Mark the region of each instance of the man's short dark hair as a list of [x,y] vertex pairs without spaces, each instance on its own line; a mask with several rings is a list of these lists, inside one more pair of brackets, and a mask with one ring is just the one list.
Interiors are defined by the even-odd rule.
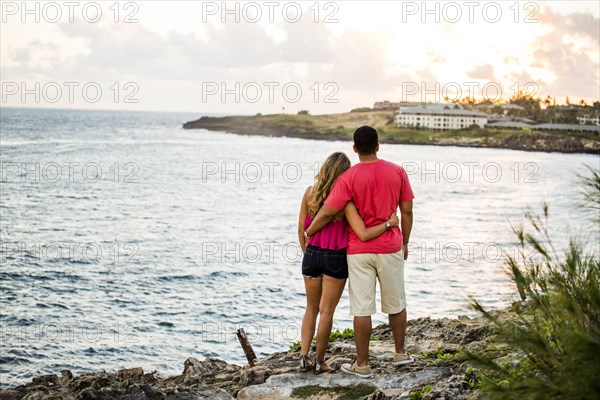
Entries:
[[362,126],[355,130],[353,137],[354,141],[354,145],[356,149],[360,155],[366,155],[375,154],[377,149],[378,141],[378,135],[377,131],[373,128],[369,126]]

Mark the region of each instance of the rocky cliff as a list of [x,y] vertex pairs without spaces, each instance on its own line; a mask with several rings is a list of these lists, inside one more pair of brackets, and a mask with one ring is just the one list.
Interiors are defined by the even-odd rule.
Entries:
[[[100,371],[74,376],[68,369],[56,374],[34,377],[31,383],[0,391],[0,399],[48,400],[53,399],[169,399],[173,400],[196,399],[243,399],[248,398],[279,399],[283,398],[334,399],[477,399],[474,379],[463,352],[467,350],[486,349],[492,330],[485,320],[460,317],[456,319],[439,319],[421,318],[409,321],[407,331],[407,348],[418,358],[414,364],[396,367],[389,362],[393,356],[393,343],[391,330],[388,325],[379,325],[373,332],[370,363],[375,373],[373,378],[363,379],[337,371],[331,374],[316,375],[311,372],[299,372],[299,349],[272,354],[253,367],[233,365],[221,360],[188,358],[184,363],[182,374],[174,376],[165,376],[156,371],[146,373],[139,367],[112,372]],[[352,361],[354,356],[353,339],[338,339],[330,344],[326,359],[337,370],[342,363]]]

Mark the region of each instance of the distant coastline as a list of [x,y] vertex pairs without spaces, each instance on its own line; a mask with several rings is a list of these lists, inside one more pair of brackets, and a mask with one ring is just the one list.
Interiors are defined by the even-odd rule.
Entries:
[[204,129],[212,131],[220,131],[243,135],[290,137],[319,140],[351,140],[353,131],[360,125],[373,125],[379,131],[381,143],[496,148],[530,151],[600,154],[600,138],[597,134],[553,131],[545,132],[536,132],[512,129],[489,129],[475,128],[440,131],[398,128],[394,120],[394,111],[386,110],[370,110],[337,114],[318,115],[300,114],[279,114],[247,116],[205,117],[182,124],[184,129]]

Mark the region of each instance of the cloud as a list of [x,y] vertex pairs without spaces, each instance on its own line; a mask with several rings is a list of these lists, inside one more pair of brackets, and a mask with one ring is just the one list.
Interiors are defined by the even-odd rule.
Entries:
[[424,83],[428,86],[425,87],[433,87],[438,80],[436,76],[430,69],[426,68],[425,69],[421,69],[417,70],[417,75],[419,79],[419,81]]
[[600,18],[593,16],[594,15],[579,12],[566,15],[555,12],[547,6],[539,15],[538,20],[543,24],[549,25],[558,28],[566,33],[579,35],[588,39],[589,39],[598,44],[600,41]]
[[554,73],[556,77],[554,81],[545,85],[544,92],[550,95],[576,95],[584,97],[598,97],[598,64],[591,59],[587,54],[574,51],[571,45],[561,43],[562,35],[556,32],[554,32],[539,39],[536,43],[534,51],[535,65],[546,69]]
[[519,64],[521,61],[522,60],[518,57],[512,55],[508,55],[503,58],[502,61],[507,64]]
[[144,83],[143,91],[160,97],[160,91],[169,86],[193,92],[204,82],[286,82],[297,81],[307,87],[314,82],[335,82],[341,91],[339,96],[353,105],[371,98],[392,98],[401,91],[403,82],[425,82],[428,88],[441,79],[447,82],[474,79],[493,81],[500,79],[523,84],[541,76],[546,82],[537,80],[543,95],[598,97],[598,63],[597,56],[599,19],[595,16],[582,13],[560,14],[547,7],[539,16],[540,24],[532,27],[532,43],[528,52],[511,53],[511,45],[495,45],[501,53],[497,54],[490,48],[485,56],[461,62],[453,53],[464,37],[455,33],[456,27],[444,27],[446,36],[442,37],[433,29],[422,35],[399,40],[395,28],[383,26],[374,30],[365,30],[365,26],[329,26],[302,19],[297,23],[283,23],[274,26],[246,23],[205,23],[186,33],[166,28],[157,33],[152,25],[138,24],[90,24],[83,22],[55,24],[56,36],[39,38],[3,54],[2,78],[13,80],[32,79],[41,80],[126,82],[132,81]]
[[370,92],[389,90],[395,86],[400,86],[403,81],[412,79],[405,75],[400,75],[389,71],[386,57],[390,39],[384,32],[366,34],[353,30],[347,30],[335,43],[332,56],[332,67],[329,76],[343,87]]
[[195,66],[205,66],[231,68],[249,67],[267,65],[277,61],[280,53],[280,48],[261,26],[256,24],[236,23],[220,26],[209,24],[206,30],[207,40],[199,40],[193,34],[183,35],[173,33],[169,35],[170,45],[182,52],[181,56],[183,60],[191,61]]
[[475,79],[480,79],[492,81],[495,80],[494,70],[492,65],[487,64],[485,65],[477,66],[472,70],[466,73],[468,76]]
[[447,58],[440,54],[436,52],[429,52],[427,56],[428,60],[432,63],[443,63],[447,62]]
[[[319,97],[319,107],[329,107],[333,105],[323,103],[326,98],[338,99],[344,110],[350,105],[370,105],[372,101],[385,97],[394,98],[398,96],[403,82],[419,81],[420,72],[391,71],[387,58],[391,37],[390,32],[361,32],[351,29],[346,30],[338,36],[333,35],[326,25],[302,21],[295,24],[282,24],[276,38],[258,24],[203,24],[201,35],[171,31],[159,34],[143,24],[113,25],[67,23],[56,26],[64,36],[81,44],[83,50],[67,63],[55,58],[44,57],[47,67],[44,71],[51,81],[105,82],[107,87],[114,82],[136,82],[140,88],[139,96],[143,104],[157,108],[155,99],[168,98],[169,105],[187,103],[219,109],[220,96],[213,96],[214,104],[202,104],[202,82],[225,83],[229,90],[236,84],[276,82],[281,85],[275,90],[280,92],[283,85],[290,82],[299,82],[303,89],[303,101]],[[25,61],[35,55],[22,52],[12,56],[16,66],[7,70],[7,76],[20,77],[40,72],[39,65]],[[47,44],[48,48],[60,48],[61,42]],[[227,102],[227,110],[238,106]],[[429,81],[434,79],[430,72],[426,74]],[[258,109],[264,110],[264,105],[254,105]],[[320,91],[313,90],[315,82]],[[43,80],[37,74],[35,80]],[[330,82],[335,86],[324,86]],[[31,43],[33,49],[37,43]]]
[[[302,20],[298,23],[283,25],[284,40],[276,42],[261,25],[241,23],[203,25],[204,33],[202,39],[192,33],[184,34],[174,31],[161,35],[139,24],[104,26],[99,24],[71,23],[57,24],[58,30],[67,37],[80,40],[87,50],[78,54],[71,66],[65,65],[61,60],[38,51],[37,57],[32,54],[40,44],[33,42],[11,55],[11,61],[17,64],[15,68],[6,71],[12,74],[25,75],[36,70],[40,65],[30,65],[25,62],[30,59],[44,59],[44,63],[58,74],[61,70],[84,77],[92,75],[117,73],[157,79],[200,79],[199,72],[212,72],[224,75],[239,74],[240,70],[258,71],[282,63],[301,63],[334,64],[335,40],[326,27]],[[58,43],[46,43],[47,47],[61,48]]]
[[15,75],[33,77],[38,77],[53,72],[56,67],[69,62],[68,57],[65,56],[59,45],[53,42],[47,42],[35,39],[23,47],[9,50],[10,61],[8,65],[2,66],[3,79],[11,77]]
[[333,62],[333,55],[336,47],[336,40],[324,24],[316,24],[309,20],[305,19],[301,19],[298,23],[288,24],[285,25],[285,31],[287,38],[280,45],[280,60],[289,62],[316,63],[329,63]]
[[574,13],[566,15],[558,14],[548,8],[540,15],[540,21],[552,29],[549,33],[539,37],[533,42],[531,50],[534,60],[532,67],[541,68],[551,72],[557,78],[541,87],[543,94],[557,96],[575,96],[596,98],[600,97],[599,88],[599,65],[598,60],[593,60],[585,47],[577,48],[575,42],[564,40],[569,35],[574,35],[591,40],[597,46],[599,39],[600,20],[592,15],[580,13]]

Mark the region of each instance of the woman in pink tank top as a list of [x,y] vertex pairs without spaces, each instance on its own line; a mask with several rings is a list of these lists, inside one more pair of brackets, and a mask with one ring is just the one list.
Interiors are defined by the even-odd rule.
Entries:
[[[302,324],[301,341],[301,356],[300,365],[302,370],[314,369],[315,373],[331,372],[335,371],[324,361],[335,309],[343,292],[348,274],[348,265],[346,259],[346,249],[348,242],[349,225],[361,240],[366,241],[381,235],[387,230],[399,226],[399,220],[395,213],[384,223],[372,227],[366,228],[354,204],[350,201],[329,224],[311,237],[306,236],[306,230],[323,204],[338,177],[352,166],[345,153],[337,152],[327,157],[316,176],[314,185],[307,188],[302,199],[298,227],[299,240],[302,249],[306,248],[302,263],[302,273],[304,277],[307,304]],[[315,362],[309,361],[309,352],[315,332],[316,318],[320,314],[317,336]]]

